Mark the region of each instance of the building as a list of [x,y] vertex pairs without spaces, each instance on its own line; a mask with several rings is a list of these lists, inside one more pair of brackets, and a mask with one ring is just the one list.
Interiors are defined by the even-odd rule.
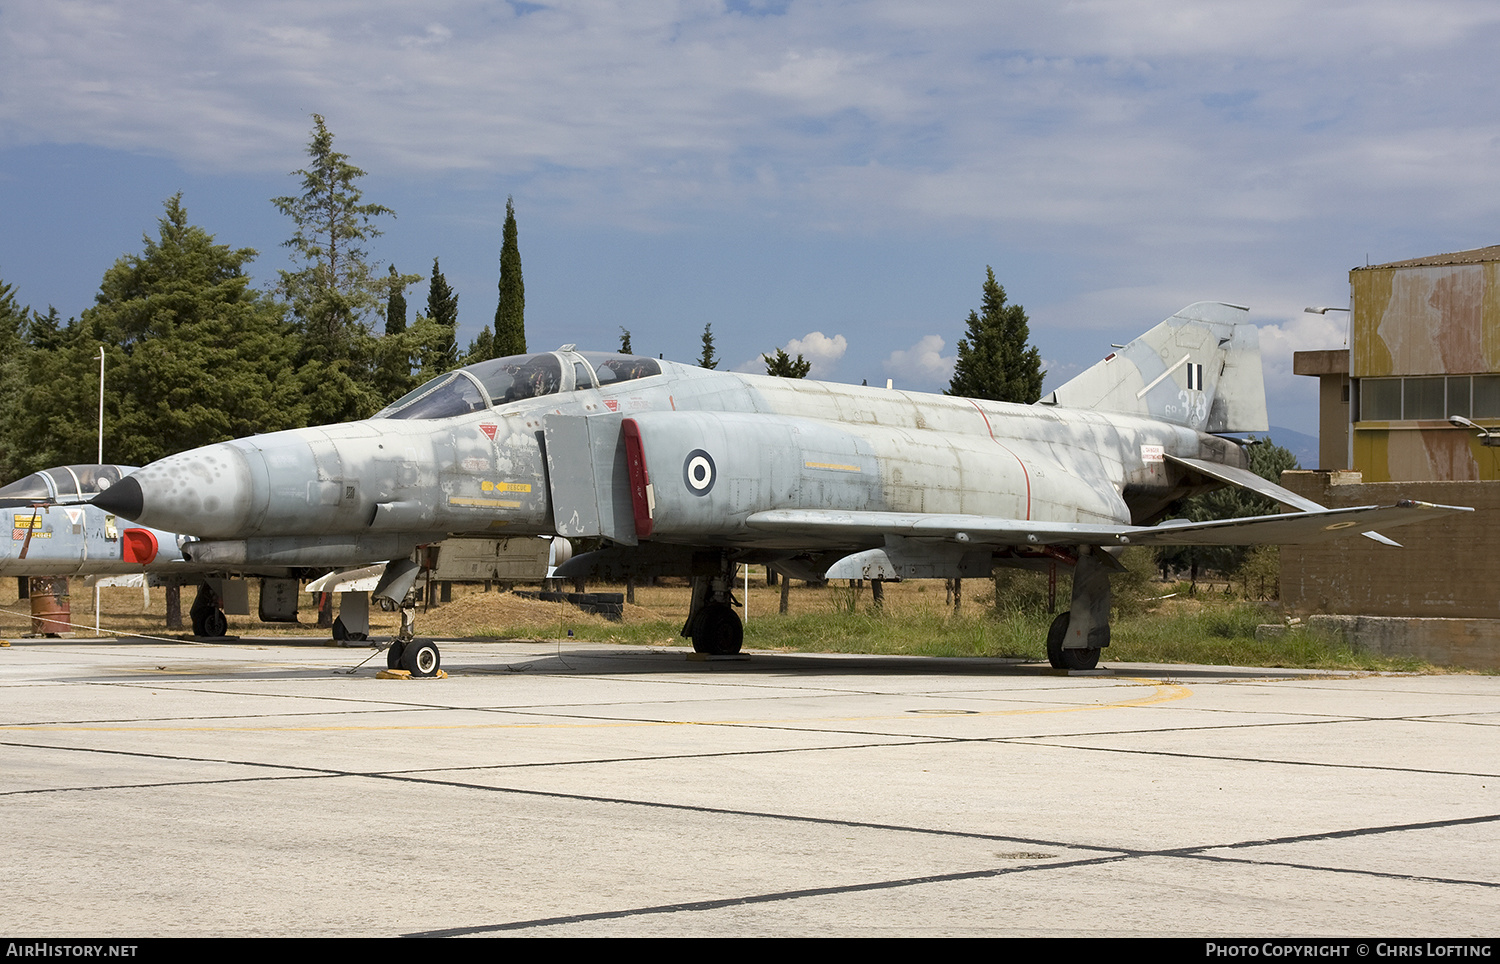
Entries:
[[1348,348],[1295,353],[1294,372],[1319,378],[1320,471],[1285,473],[1282,484],[1330,507],[1382,504],[1409,499],[1475,507],[1474,515],[1404,529],[1396,535],[1405,547],[1395,550],[1360,538],[1323,546],[1287,547],[1282,550],[1281,600],[1290,613],[1322,619],[1363,649],[1416,655],[1436,663],[1500,669],[1500,552],[1500,469],[1500,250],[1498,246],[1351,269]]
[[1489,428],[1500,428],[1500,247],[1496,246],[1352,269],[1348,349],[1295,353],[1294,372],[1320,378],[1320,468],[1358,470],[1364,482],[1411,481],[1500,481],[1500,448],[1483,445],[1479,430],[1449,421],[1456,416]]

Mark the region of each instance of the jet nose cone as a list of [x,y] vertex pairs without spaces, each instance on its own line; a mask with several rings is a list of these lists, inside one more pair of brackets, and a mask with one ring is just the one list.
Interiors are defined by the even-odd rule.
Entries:
[[173,532],[218,539],[241,536],[253,517],[257,504],[253,473],[246,453],[232,443],[219,443],[159,460],[129,475],[96,498],[93,504],[144,525]]
[[131,521],[137,520],[144,507],[144,497],[140,484],[131,476],[127,476],[92,499],[90,504]]

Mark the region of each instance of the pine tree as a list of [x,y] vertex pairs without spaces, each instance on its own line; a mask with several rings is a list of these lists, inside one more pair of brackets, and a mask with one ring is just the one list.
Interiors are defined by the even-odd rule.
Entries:
[[702,337],[702,352],[698,363],[699,367],[712,370],[717,368],[718,360],[715,352],[714,339],[711,329],[711,323],[706,323]]
[[527,350],[524,322],[524,288],[513,199],[508,197],[500,260],[499,301],[495,317],[493,347],[494,357],[525,354]]
[[458,365],[457,349],[458,299],[440,269],[439,259],[435,258],[429,285],[426,316],[443,329],[444,333],[423,357],[423,374],[424,378],[450,371]]
[[494,337],[490,326],[486,324],[479,334],[470,344],[462,360],[463,365],[467,365],[486,360],[496,357],[494,346]]
[[947,395],[1032,404],[1039,398],[1045,372],[1040,369],[1039,351],[1029,345],[1028,319],[1021,305],[1007,305],[1005,291],[996,281],[992,268],[987,267],[987,279],[984,285],[981,312],[970,311],[965,337],[959,340],[957,348],[958,355]]
[[303,338],[300,371],[312,405],[312,419],[320,423],[365,417],[379,407],[372,370],[376,351],[365,320],[378,309],[392,282],[374,275],[364,245],[381,234],[373,219],[395,213],[381,204],[364,203],[357,183],[366,173],[349,162],[348,156],[333,149],[333,137],[321,115],[313,114],[315,124],[307,150],[311,166],[293,173],[302,179],[302,195],[274,198],[272,203],[295,222],[295,234],[283,244],[295,252],[303,267],[296,271],[281,271],[278,290],[289,302]]
[[805,360],[800,352],[794,361],[784,349],[778,347],[775,356],[765,355],[761,356],[766,365],[766,374],[774,376],[793,378],[804,378],[810,371],[811,363]]
[[630,331],[622,326],[620,327],[621,335],[619,351],[622,354],[633,354]]

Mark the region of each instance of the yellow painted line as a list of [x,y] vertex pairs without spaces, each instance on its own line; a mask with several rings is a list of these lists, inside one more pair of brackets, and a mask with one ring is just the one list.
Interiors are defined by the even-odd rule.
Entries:
[[461,497],[454,497],[450,496],[448,502],[454,505],[493,508],[519,508],[522,504],[517,501],[507,500]]
[[[354,725],[304,726],[142,726],[0,725],[0,731],[62,732],[329,732],[537,730],[562,730],[689,726],[750,726],[846,723],[912,719],[911,714],[904,712],[898,715],[828,718],[822,717],[702,721],[681,720],[649,721],[625,721],[609,720],[574,722],[498,723],[364,726]],[[1191,695],[1190,688],[1177,684],[1127,680],[1131,686],[1151,686],[1150,695],[1107,703],[1061,707],[923,714],[928,717],[976,718],[1058,714],[1151,706],[1183,699]]]
[[833,463],[805,461],[803,466],[807,468],[834,470],[860,473],[862,470],[859,466]]

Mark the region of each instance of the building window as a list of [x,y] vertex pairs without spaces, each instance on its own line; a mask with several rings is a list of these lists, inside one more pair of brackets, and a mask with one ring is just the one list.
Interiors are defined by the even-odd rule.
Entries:
[[1475,418],[1500,418],[1500,374],[1424,376],[1360,379],[1359,392],[1359,421],[1443,420],[1453,415]]
[[1360,421],[1392,421],[1402,419],[1402,405],[1401,379],[1363,379],[1360,385]]
[[1477,375],[1472,378],[1472,418],[1500,418],[1500,375]]
[[1446,415],[1445,410],[1445,377],[1430,377],[1428,378],[1406,378],[1402,380],[1403,384],[1403,419],[1443,419]]

